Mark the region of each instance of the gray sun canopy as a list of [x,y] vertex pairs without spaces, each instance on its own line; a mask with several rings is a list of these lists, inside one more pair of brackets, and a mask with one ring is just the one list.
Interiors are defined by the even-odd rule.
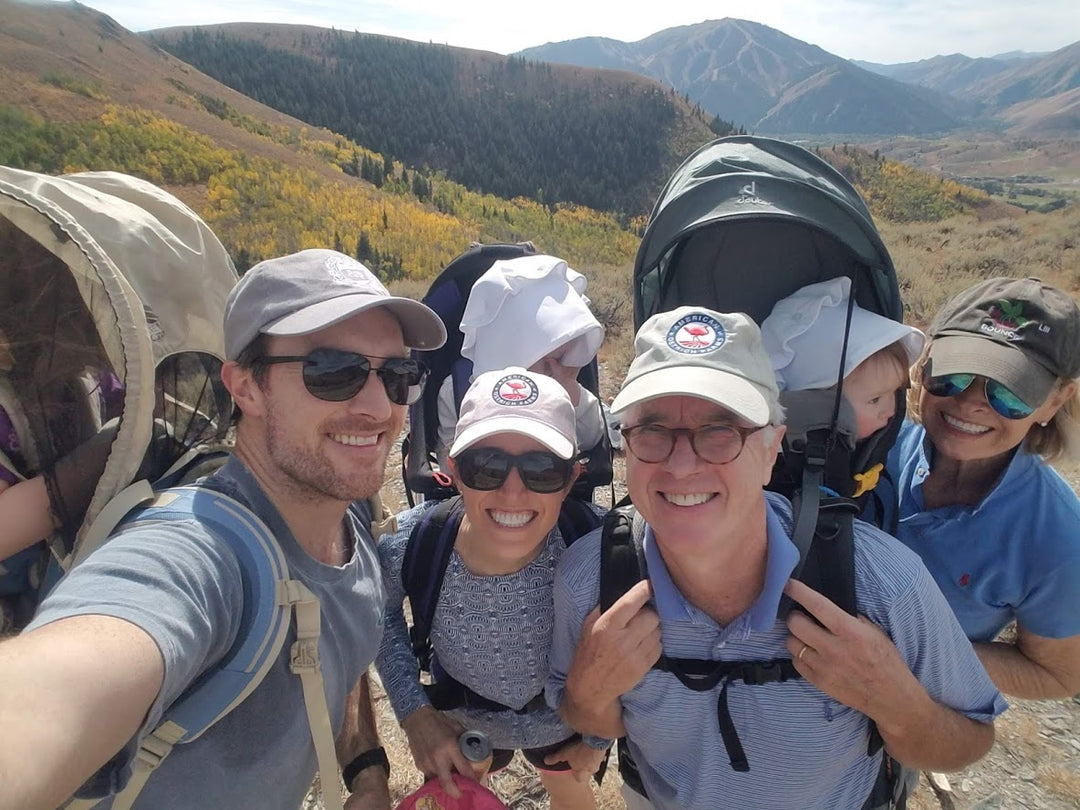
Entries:
[[[224,438],[232,407],[217,375],[224,358],[222,327],[225,299],[238,276],[225,249],[202,219],[173,195],[145,181],[115,172],[90,172],[57,177],[0,166],[0,326],[14,365],[4,374],[11,383],[4,410],[19,413],[28,435],[18,437],[25,452],[17,474],[24,478],[50,470],[55,461],[94,434],[110,437],[111,447],[88,501],[71,510],[74,525],[66,525],[62,544],[52,543],[59,558],[68,556],[103,507],[139,475],[153,480],[206,442]],[[94,408],[94,420],[73,433],[54,391],[72,400],[72,380],[90,382],[80,399],[107,400],[105,388],[115,391],[114,403]],[[54,489],[49,488],[53,509],[60,515]]]
[[899,321],[903,314],[895,270],[867,207],[853,186],[835,168],[802,147],[772,139],[739,135],[710,142],[689,156],[668,181],[654,206],[636,258],[634,276],[634,313],[636,329],[651,315],[686,304],[705,306],[720,311],[743,311],[760,323],[778,300],[806,285],[845,275],[851,277],[856,300],[862,307]]

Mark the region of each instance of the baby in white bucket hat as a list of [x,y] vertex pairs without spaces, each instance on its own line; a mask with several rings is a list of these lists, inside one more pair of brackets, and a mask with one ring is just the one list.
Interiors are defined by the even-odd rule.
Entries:
[[[556,378],[566,389],[576,413],[578,447],[589,451],[602,440],[606,421],[597,398],[576,380],[580,369],[592,362],[604,338],[604,329],[591,311],[585,294],[586,278],[557,257],[539,254],[495,262],[473,285],[459,326],[464,336],[462,356],[473,362],[472,377],[514,365]],[[451,378],[447,377],[438,394],[439,438],[437,452],[441,468],[446,469],[446,453],[452,441],[458,416]]]
[[[848,310],[851,284],[849,277],[842,277],[806,286],[778,302],[762,324],[762,342],[771,359],[780,391],[795,391],[830,388],[838,383]],[[926,340],[921,330],[869,311],[855,304],[851,309],[851,320],[842,378],[842,394],[852,407],[856,422],[856,442],[866,438],[885,426],[895,413],[896,391],[907,386],[909,368],[919,357]]]

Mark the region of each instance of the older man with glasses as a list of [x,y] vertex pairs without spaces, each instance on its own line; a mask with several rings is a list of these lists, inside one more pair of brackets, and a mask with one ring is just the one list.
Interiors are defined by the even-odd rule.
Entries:
[[[685,306],[648,319],[636,337],[636,356],[612,408],[623,419],[629,494],[644,523],[640,546],[648,574],[602,614],[598,611],[601,533],[584,538],[565,553],[555,577],[556,620],[548,698],[579,732],[626,739],[640,772],[643,794],[624,787],[628,806],[712,810],[718,807],[858,808],[891,806],[892,796],[871,796],[883,771],[883,753],[869,745],[874,723],[889,754],[906,765],[951,771],[981,757],[993,742],[993,718],[1005,707],[932,580],[916,557],[869,524],[856,524],[855,585],[860,617],[853,616],[801,582],[789,579],[800,555],[791,541],[791,503],[763,489],[769,481],[785,429],[774,375],[757,326],[745,316]],[[677,675],[680,665],[700,672],[732,662],[759,662],[787,675],[766,684],[720,677],[688,687]],[[785,593],[801,607],[783,620],[780,600]]]
[[[424,372],[408,355],[409,348],[435,349],[445,341],[445,329],[434,312],[416,301],[392,296],[361,263],[330,250],[308,250],[257,264],[233,288],[226,305],[223,380],[241,414],[233,457],[200,485],[253,511],[272,532],[285,558],[291,582],[275,582],[279,598],[304,587],[319,601],[317,661],[325,699],[321,717],[309,727],[306,690],[292,670],[294,626],[269,672],[245,700],[201,736],[176,748],[151,775],[135,802],[135,808],[299,808],[331,741],[320,747],[316,726],[325,724],[337,738],[337,754],[353,794],[345,807],[389,808],[386,756],[378,746],[362,676],[376,653],[382,629],[384,600],[374,540],[349,503],[373,496],[382,484],[387,457],[403,426],[407,404],[418,394]],[[251,588],[236,550],[213,521],[192,518],[138,523],[120,530],[65,577],[44,602],[25,634],[0,645],[0,717],[10,744],[0,747],[0,809],[55,808],[78,790],[84,806],[107,808],[148,756],[139,747],[156,727],[166,709],[227,655],[242,634]],[[337,778],[322,783],[328,806],[342,806]]]

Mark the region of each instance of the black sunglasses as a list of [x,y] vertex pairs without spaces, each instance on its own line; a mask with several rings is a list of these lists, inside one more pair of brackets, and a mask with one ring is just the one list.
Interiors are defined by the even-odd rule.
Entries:
[[549,451],[535,451],[514,455],[497,448],[478,447],[464,450],[454,458],[461,483],[467,488],[482,491],[496,490],[504,484],[512,469],[516,468],[525,487],[534,492],[545,494],[554,493],[566,487],[572,479],[575,459],[564,459]]
[[[254,364],[302,363],[303,383],[310,394],[323,401],[338,402],[349,400],[362,390],[373,371],[380,379],[391,402],[400,405],[410,405],[420,398],[427,368],[417,359],[396,357],[389,358],[371,357],[338,349],[318,348],[303,356],[264,356],[255,359]],[[372,368],[371,360],[384,360],[383,365],[376,369]]]
[[[984,377],[983,393],[988,403],[995,412],[1008,419],[1017,420],[1029,417],[1036,410],[1007,387],[993,379]],[[953,397],[958,396],[970,387],[978,376],[974,374],[957,373],[933,377],[924,377],[923,384],[926,391],[936,397]]]

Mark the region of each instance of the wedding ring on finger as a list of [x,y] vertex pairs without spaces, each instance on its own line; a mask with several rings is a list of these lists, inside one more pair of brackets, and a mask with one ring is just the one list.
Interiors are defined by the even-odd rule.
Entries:
[[801,662],[805,653],[809,649],[809,645],[803,644],[802,648],[799,651],[796,657],[797,661]]

